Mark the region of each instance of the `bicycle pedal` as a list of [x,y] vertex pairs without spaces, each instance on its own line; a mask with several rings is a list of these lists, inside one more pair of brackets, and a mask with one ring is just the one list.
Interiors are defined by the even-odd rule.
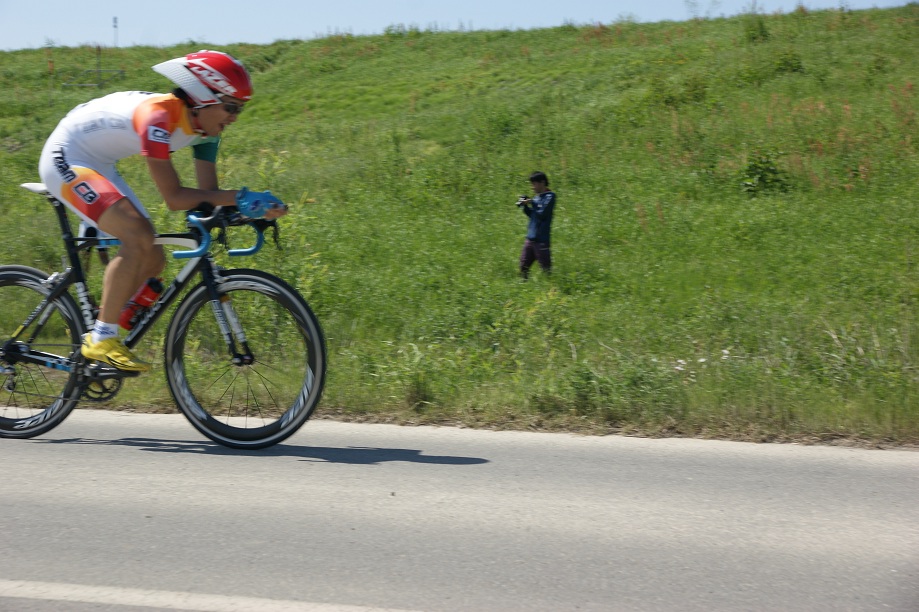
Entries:
[[94,362],[86,366],[86,373],[89,378],[98,380],[109,379],[115,379],[130,378],[139,376],[141,372],[137,371],[133,371],[121,370],[112,366],[104,364],[100,362]]

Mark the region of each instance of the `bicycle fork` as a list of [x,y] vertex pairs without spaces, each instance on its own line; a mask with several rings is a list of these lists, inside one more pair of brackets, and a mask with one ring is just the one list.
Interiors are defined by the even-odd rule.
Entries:
[[219,288],[221,281],[219,277],[219,270],[212,262],[211,273],[205,275],[205,282],[210,298],[210,303],[218,325],[223,336],[234,365],[250,365],[256,361],[250,349],[244,330],[232,305],[232,301],[228,293],[220,293]]

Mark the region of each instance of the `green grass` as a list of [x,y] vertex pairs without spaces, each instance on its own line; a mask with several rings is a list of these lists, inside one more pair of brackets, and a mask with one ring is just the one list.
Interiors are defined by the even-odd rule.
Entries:
[[[917,248],[919,241],[919,106],[915,80],[919,70],[919,4],[894,9],[810,11],[674,23],[567,26],[539,31],[433,32],[395,26],[382,35],[225,47],[254,70],[256,97],[224,142],[220,169],[226,187],[270,188],[295,207],[283,223],[283,251],[269,247],[252,261],[232,263],[274,271],[300,288],[322,320],[330,345],[330,373],[321,413],[356,419],[766,440],[843,438],[898,444],[919,443],[919,334]],[[103,92],[59,84],[95,62],[94,48],[55,49],[0,53],[0,260],[54,268],[60,260],[50,209],[16,185],[37,179],[35,165],[45,137],[69,107]],[[519,281],[515,266],[527,219],[512,205],[533,169],[547,171],[560,198],[553,234],[554,276]],[[182,47],[104,49],[103,68],[124,68],[127,77],[105,89],[167,89],[149,65],[209,45],[197,42]],[[164,230],[177,228],[180,218],[164,211],[140,160],[127,160],[121,168]],[[150,377],[143,389],[129,381],[118,401],[138,407],[163,398]],[[183,176],[192,177],[186,154],[175,155]],[[56,81],[49,80],[48,58],[55,60]]]

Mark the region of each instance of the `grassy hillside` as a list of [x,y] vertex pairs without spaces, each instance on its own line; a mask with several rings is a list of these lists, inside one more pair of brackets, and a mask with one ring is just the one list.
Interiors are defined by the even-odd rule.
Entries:
[[[811,11],[675,23],[568,26],[538,31],[432,32],[394,26],[383,35],[223,47],[255,72],[256,98],[226,136],[220,162],[226,187],[270,188],[295,207],[283,226],[283,252],[268,248],[251,262],[292,280],[309,298],[330,337],[331,371],[322,412],[351,418],[761,439],[850,438],[901,443],[919,441],[919,214],[919,100],[919,4],[899,9]],[[148,66],[210,44],[194,41],[178,47],[103,49],[102,68],[125,70],[125,77],[100,89],[61,86],[97,61],[92,47],[0,52],[0,260],[54,268],[60,258],[48,207],[16,186],[33,180],[42,141],[69,107],[104,92],[121,89],[167,90],[167,83]],[[547,172],[560,199],[552,239],[556,266],[552,277],[519,281],[515,267],[527,220],[513,204],[534,168]],[[164,211],[139,159],[122,166],[164,231],[181,220]],[[156,374],[119,397],[120,405],[162,401],[167,397]],[[175,159],[190,180],[188,154]]]

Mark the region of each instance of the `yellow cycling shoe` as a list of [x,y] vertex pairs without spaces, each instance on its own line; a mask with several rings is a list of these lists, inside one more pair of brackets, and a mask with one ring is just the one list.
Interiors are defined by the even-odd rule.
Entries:
[[108,338],[97,343],[93,343],[91,339],[91,333],[87,333],[83,337],[81,352],[85,358],[102,362],[124,371],[145,372],[151,370],[152,364],[139,358],[128,349],[118,337]]

